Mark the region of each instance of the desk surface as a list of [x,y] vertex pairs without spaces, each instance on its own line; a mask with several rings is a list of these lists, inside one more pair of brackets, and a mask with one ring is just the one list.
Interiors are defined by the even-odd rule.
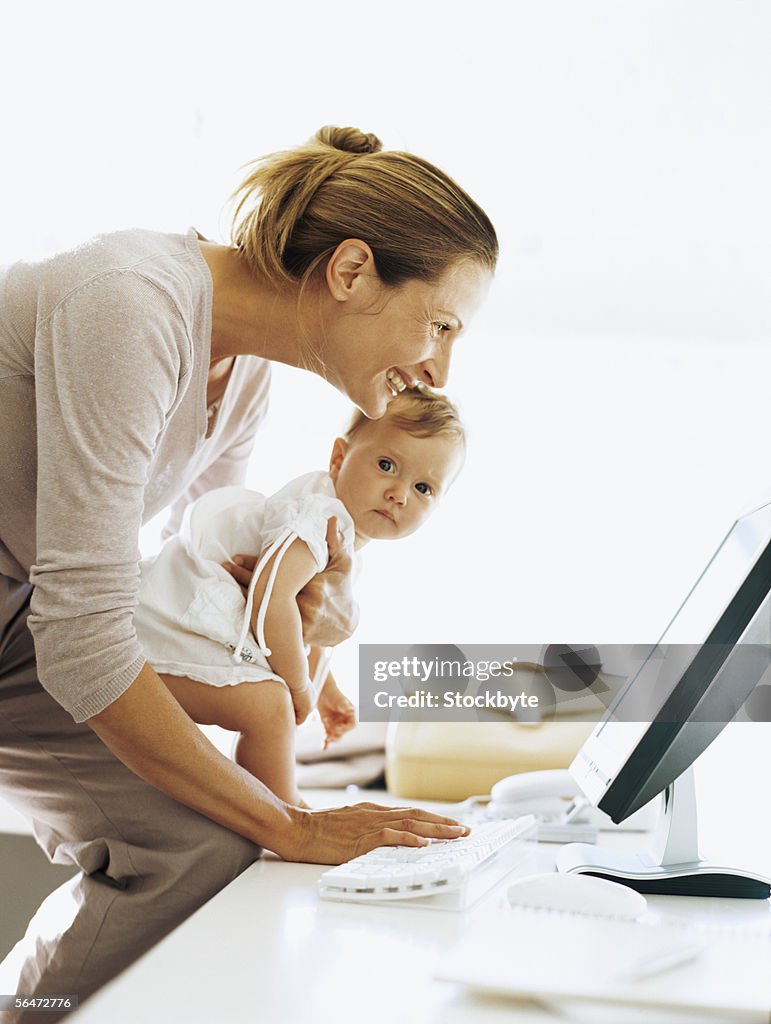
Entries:
[[[561,1006],[553,1010],[540,1004],[485,998],[467,993],[461,986],[432,979],[444,955],[472,921],[489,920],[493,930],[506,881],[464,913],[416,908],[342,904],[319,900],[315,884],[325,868],[315,865],[287,864],[267,854],[141,959],[68,1018],[75,1024],[166,1024],[170,1022],[236,1024],[258,1020],[262,1024],[351,1024],[365,1019],[369,1024],[399,1024],[400,1020],[428,1024],[545,1024],[548,1020],[586,1024],[704,1024],[701,1016],[596,1004]],[[664,897],[648,897],[657,910],[694,914],[694,919],[746,922],[770,915],[768,902]],[[540,846],[527,870],[543,870],[555,856],[557,846]],[[319,807],[341,801],[319,792],[312,801]],[[743,1019],[750,1024],[767,1024],[767,1015]],[[620,842],[636,841],[634,836],[620,836]]]

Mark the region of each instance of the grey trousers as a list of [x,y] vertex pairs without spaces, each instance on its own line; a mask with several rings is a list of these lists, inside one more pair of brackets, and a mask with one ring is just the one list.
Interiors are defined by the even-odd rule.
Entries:
[[[25,936],[0,966],[0,993],[32,996],[75,994],[82,1001],[136,959],[258,858],[261,848],[154,789],[127,769],[85,724],[78,724],[44,691],[37,678],[32,637],[26,624],[31,587],[0,576],[0,793],[32,822],[37,840],[53,862],[79,866],[80,872],[45,901],[54,914],[36,913]],[[60,1019],[54,1012],[16,1014],[0,1013],[3,1024]]]

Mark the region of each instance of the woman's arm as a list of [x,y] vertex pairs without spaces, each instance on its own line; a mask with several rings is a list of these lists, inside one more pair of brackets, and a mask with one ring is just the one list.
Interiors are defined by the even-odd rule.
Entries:
[[378,807],[369,803],[330,811],[308,811],[285,804],[249,773],[219,753],[178,704],[150,666],[146,664],[126,692],[104,710],[87,721],[98,736],[132,771],[165,793],[287,860],[329,864],[341,863],[381,845],[423,845],[425,838],[453,838],[467,831],[446,817],[415,809]]
[[146,663],[127,691],[99,714],[86,722],[103,741],[129,768],[146,781],[198,811],[255,841],[269,846],[291,821],[289,810],[261,783],[220,754],[175,700],[150,665]]
[[100,275],[66,295],[46,317],[41,313],[35,336],[35,380],[37,451],[36,556],[29,575],[34,587],[29,625],[34,637],[39,681],[78,723],[103,710],[131,684],[145,660],[132,623],[139,579],[138,541],[155,446],[180,392],[180,375],[190,370],[184,358],[190,341],[174,301],[142,278],[126,269]]

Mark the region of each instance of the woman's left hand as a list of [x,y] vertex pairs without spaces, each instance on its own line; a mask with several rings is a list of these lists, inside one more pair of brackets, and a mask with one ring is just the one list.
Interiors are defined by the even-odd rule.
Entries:
[[316,647],[333,647],[346,640],[353,634],[358,623],[359,609],[353,595],[352,583],[353,551],[351,547],[344,544],[342,534],[338,529],[336,517],[332,517],[328,523],[326,536],[329,558],[325,570],[313,577],[296,597],[303,621],[303,636],[306,643]]

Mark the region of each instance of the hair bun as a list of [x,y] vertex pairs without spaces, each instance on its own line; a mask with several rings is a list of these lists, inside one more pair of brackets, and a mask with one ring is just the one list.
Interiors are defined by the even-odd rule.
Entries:
[[351,127],[338,127],[329,125],[321,128],[316,134],[315,139],[323,144],[338,150],[354,154],[364,154],[377,152],[382,149],[382,143],[373,133],[364,133],[358,129]]

